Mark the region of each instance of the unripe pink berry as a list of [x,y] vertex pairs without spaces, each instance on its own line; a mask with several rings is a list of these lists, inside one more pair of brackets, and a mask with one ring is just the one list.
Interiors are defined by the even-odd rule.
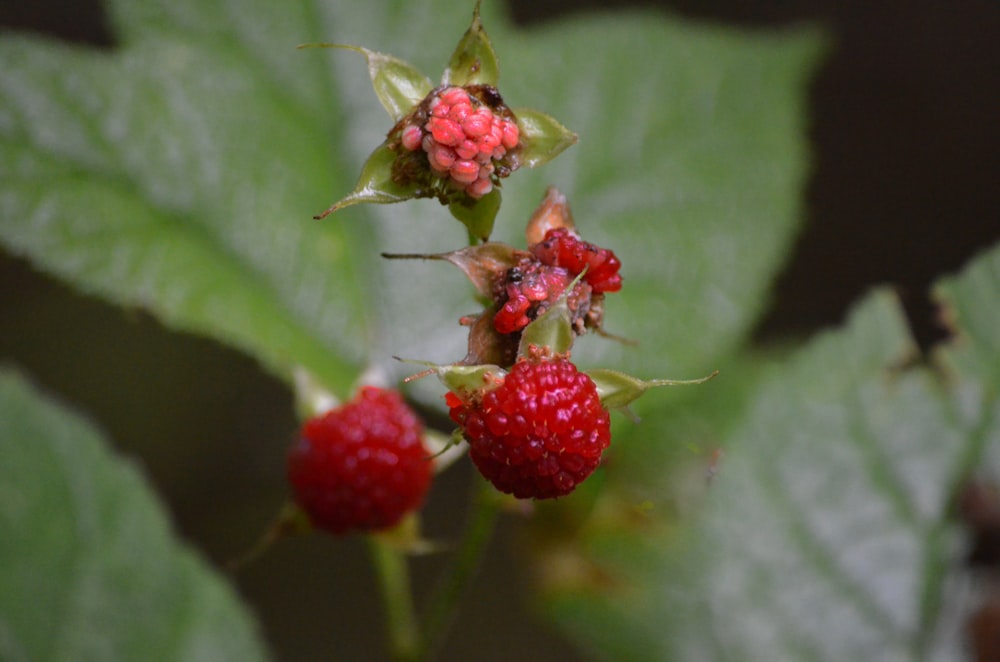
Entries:
[[493,115],[486,107],[481,109],[465,118],[461,125],[467,136],[478,138],[488,133],[492,125]]
[[440,94],[440,99],[445,103],[452,105],[460,103],[469,103],[469,96],[467,92],[460,87],[449,87]]
[[475,158],[479,153],[479,147],[473,140],[466,138],[459,143],[455,148],[456,153],[460,158],[468,160]]
[[433,169],[439,172],[447,172],[452,166],[456,159],[455,153],[451,148],[441,145],[436,145],[428,154],[429,163]]
[[401,142],[404,148],[410,151],[415,151],[420,148],[423,138],[423,133],[420,127],[414,125],[410,125],[403,129],[401,137]]
[[460,124],[464,122],[473,112],[471,104],[467,102],[452,105],[447,118]]
[[493,190],[493,181],[487,177],[481,177],[466,187],[466,192],[472,197],[478,199],[489,193]]
[[431,105],[431,117],[445,118],[447,117],[451,107],[450,105],[442,102],[440,98],[435,98]]
[[464,137],[460,124],[447,118],[431,117],[427,124],[427,128],[439,144],[450,146],[457,146]]
[[463,159],[455,161],[451,168],[451,176],[457,182],[464,184],[469,184],[476,180],[479,176],[479,164],[473,161]]
[[479,149],[480,153],[492,158],[493,153],[497,147],[501,144],[502,135],[502,131],[498,129],[491,129],[491,131],[484,135],[479,142]]
[[519,144],[519,130],[517,124],[510,121],[505,121],[503,128],[503,133],[502,144],[508,150],[513,149]]

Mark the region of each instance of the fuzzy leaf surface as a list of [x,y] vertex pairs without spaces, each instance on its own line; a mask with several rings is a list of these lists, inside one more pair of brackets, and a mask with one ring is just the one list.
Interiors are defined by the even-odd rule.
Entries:
[[[583,536],[587,561],[612,578],[601,588],[579,582],[553,590],[552,611],[569,630],[615,660],[945,660],[962,658],[962,618],[969,606],[960,592],[962,544],[950,503],[969,472],[995,479],[1000,475],[1000,351],[996,333],[1000,319],[1000,251],[998,247],[974,260],[961,274],[942,280],[935,291],[955,329],[955,339],[937,348],[932,365],[913,364],[917,352],[896,297],[887,290],[874,292],[856,307],[844,327],[821,335],[790,356],[733,376],[724,398],[694,406],[702,428],[685,421],[684,407],[650,409],[640,425],[624,424],[614,442],[623,450],[607,477],[608,485]],[[666,482],[646,467],[664,467],[663,453],[692,444],[726,449],[710,489],[702,472],[696,476],[705,501],[686,527],[677,524]],[[609,510],[647,502],[646,518],[608,517]]]
[[16,373],[0,369],[0,532],[0,659],[12,662],[27,660],[128,660],[132,659],[253,661],[267,658],[254,622],[229,586],[194,553],[174,537],[165,514],[140,472],[130,463],[114,456],[99,432],[88,421],[41,395]]
[[[441,0],[281,4],[253,0],[237,5],[210,0],[116,0],[107,7],[120,46],[107,53],[9,33],[0,37],[0,237],[6,248],[83,290],[129,307],[146,308],[172,328],[208,335],[244,350],[286,379],[299,364],[335,390],[344,391],[367,362],[399,375],[392,354],[448,363],[464,356],[466,338],[454,320],[472,310],[467,286],[440,265],[381,261],[379,252],[448,252],[466,244],[466,232],[433,200],[386,206],[357,205],[319,223],[312,216],[352,190],[365,160],[390,129],[363,63],[355,55],[334,50],[295,49],[301,42],[348,41],[409,62],[435,80],[466,29],[471,11]],[[584,238],[614,248],[625,264],[626,291],[608,300],[608,331],[641,340],[641,351],[589,338],[579,355],[648,378],[702,375],[740,339],[761,309],[762,297],[794,232],[804,169],[803,86],[820,49],[812,32],[745,33],[676,20],[664,14],[618,12],[607,16],[586,15],[532,30],[515,30],[492,2],[482,14],[503,71],[501,93],[512,107],[533,106],[581,135],[581,142],[541,169],[518,171],[506,181],[497,230],[516,247],[523,247],[523,227],[550,182],[568,194]]]

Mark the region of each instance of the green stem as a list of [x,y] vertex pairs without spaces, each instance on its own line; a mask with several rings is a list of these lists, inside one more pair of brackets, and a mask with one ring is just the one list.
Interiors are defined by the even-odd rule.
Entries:
[[493,534],[499,510],[496,492],[484,480],[477,480],[469,522],[453,558],[428,602],[424,624],[424,635],[418,660],[429,660],[436,654],[454,618],[463,594],[470,580],[479,568],[486,548]]
[[385,606],[387,623],[392,659],[398,662],[407,662],[419,659],[419,635],[414,610],[406,554],[377,536],[368,536],[374,566],[378,577]]

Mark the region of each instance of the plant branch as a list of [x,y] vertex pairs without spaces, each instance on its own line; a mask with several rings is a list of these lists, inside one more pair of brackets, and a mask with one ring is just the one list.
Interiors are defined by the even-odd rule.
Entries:
[[379,536],[369,536],[368,540],[373,562],[379,582],[386,612],[386,618],[392,659],[398,662],[409,662],[419,659],[419,633],[414,612],[406,554]]
[[430,660],[441,645],[448,630],[454,619],[456,611],[467,585],[480,566],[486,548],[492,537],[499,511],[497,496],[492,487],[484,481],[477,479],[470,518],[462,538],[450,564],[427,604],[424,621],[422,646],[417,660]]

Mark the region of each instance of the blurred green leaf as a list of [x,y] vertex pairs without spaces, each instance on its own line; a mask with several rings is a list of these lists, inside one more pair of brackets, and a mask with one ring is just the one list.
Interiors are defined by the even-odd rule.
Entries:
[[638,348],[595,337],[584,338],[573,351],[581,366],[620,369],[642,378],[694,379],[723,366],[714,363],[739,343],[764,306],[771,280],[781,265],[798,225],[801,193],[808,171],[805,144],[805,84],[822,47],[818,33],[805,30],[747,32],[674,20],[661,13],[608,12],[603,15],[583,15],[526,32],[515,49],[505,49],[503,35],[491,30],[501,61],[504,99],[513,107],[532,106],[544,111],[579,135],[579,143],[529,177],[513,175],[504,183],[504,207],[497,225],[519,238],[524,222],[551,182],[567,195],[579,231],[585,240],[613,249],[622,262],[623,290],[606,297],[605,330],[640,342]]
[[201,559],[174,538],[165,515],[142,475],[132,465],[113,456],[99,433],[86,420],[43,397],[14,373],[0,370],[0,532],[0,660],[42,660],[259,660],[267,657],[251,616],[243,609],[236,595]]
[[[213,336],[253,354],[280,376],[299,364],[342,392],[368,361],[399,375],[391,354],[453,362],[465,354],[465,337],[454,321],[473,306],[462,280],[438,265],[380,261],[379,251],[442,253],[462,246],[467,239],[435,202],[349,209],[318,223],[311,216],[351,190],[367,156],[391,126],[379,109],[365,67],[347,54],[294,49],[305,41],[346,39],[404,59],[423,71],[440,71],[448,63],[448,47],[467,28],[469,12],[443,0],[279,5],[258,0],[235,5],[199,1],[119,0],[108,7],[121,47],[105,53],[7,33],[0,40],[0,237],[8,249],[85,290],[124,305],[146,308],[173,327]],[[818,52],[816,35],[802,32],[746,33],[678,21],[661,14],[624,13],[581,17],[528,31],[516,31],[492,2],[482,16],[504,69],[503,99],[514,106],[533,105],[580,133],[581,144],[544,168],[506,179],[499,226],[510,242],[521,247],[524,225],[550,182],[567,192],[585,238],[613,248],[623,260],[626,289],[608,300],[608,330],[641,340],[641,351],[596,338],[582,343],[579,356],[587,362],[636,371],[644,378],[698,376],[737,343],[761,309],[764,294],[794,233],[805,164],[802,88]]]
[[[579,542],[587,552],[576,563],[601,569],[604,584],[571,581],[552,591],[551,609],[569,631],[615,660],[737,660],[958,659],[961,655],[961,600],[954,595],[958,542],[948,506],[959,483],[973,470],[1000,476],[1000,250],[999,246],[935,289],[958,333],[953,341],[939,348],[935,365],[913,365],[917,355],[897,299],[888,291],[877,291],[857,306],[843,329],[821,335],[788,359],[742,375],[745,388],[736,411],[718,411],[730,423],[715,426],[716,443],[727,450],[702,510],[685,529],[659,500],[645,519],[622,516],[642,489],[636,482],[654,485],[656,478],[634,461],[608,470],[618,488],[603,494]],[[670,430],[671,413],[651,412],[643,422],[615,438],[615,444],[677,445],[686,433]],[[688,438],[711,445],[711,423],[705,436]]]
[[432,90],[433,85],[427,77],[410,64],[390,55],[373,51],[360,46],[321,43],[303,45],[299,48],[317,47],[345,49],[355,51],[365,57],[374,91],[382,104],[394,122],[398,122],[410,113]]

